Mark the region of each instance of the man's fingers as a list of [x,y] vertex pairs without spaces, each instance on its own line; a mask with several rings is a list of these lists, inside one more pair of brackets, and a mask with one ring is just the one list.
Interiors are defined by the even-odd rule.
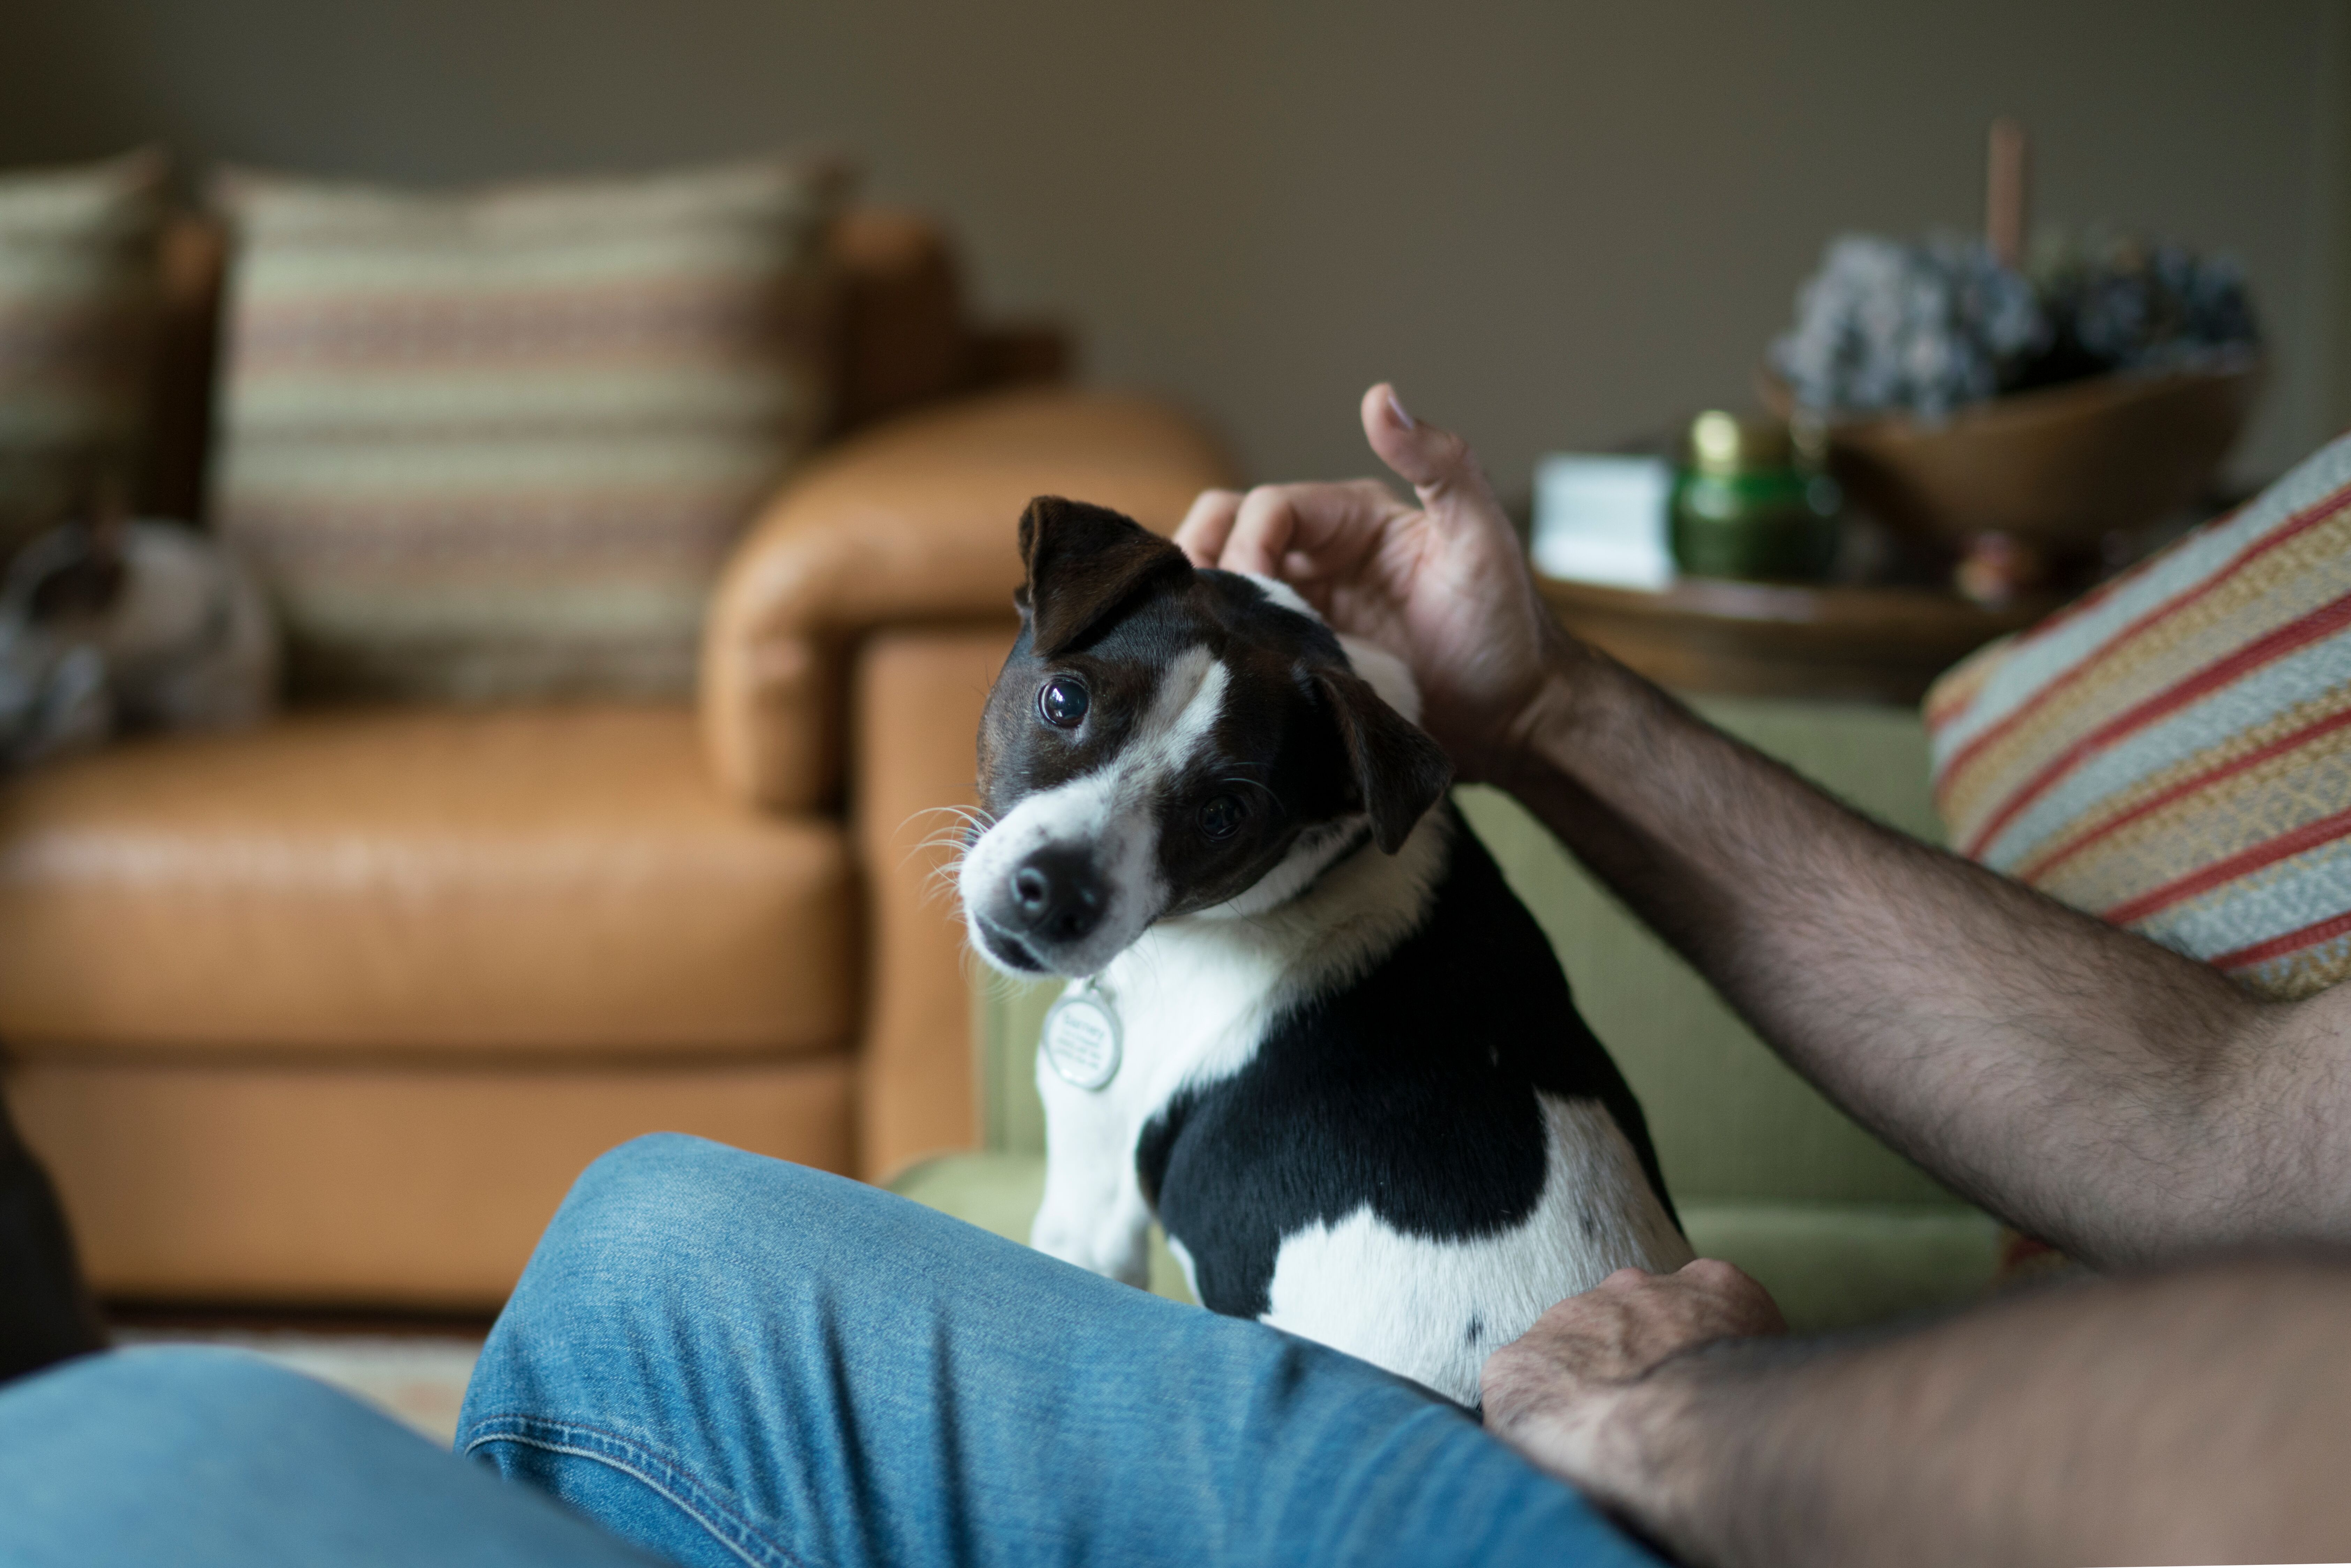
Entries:
[[1738,1288],[1742,1282],[1752,1283],[1750,1277],[1732,1264],[1723,1260],[1701,1257],[1694,1260],[1676,1271],[1680,1277],[1693,1283],[1710,1290],[1720,1291]]
[[1674,1276],[1705,1291],[1729,1333],[1749,1336],[1785,1333],[1789,1328],[1775,1301],[1760,1282],[1728,1261],[1700,1258],[1685,1266]]
[[1196,567],[1211,568],[1217,566],[1243,500],[1241,492],[1211,488],[1199,494],[1172,538],[1174,542],[1182,549]]
[[1231,570],[1281,577],[1288,580],[1329,574],[1351,565],[1373,546],[1384,523],[1403,509],[1385,487],[1374,481],[1258,486],[1244,496],[1225,541],[1220,565]]
[[1230,570],[1270,576],[1278,575],[1278,570],[1296,531],[1296,513],[1289,493],[1294,486],[1256,486],[1242,498],[1218,564]]
[[1500,512],[1486,476],[1466,440],[1409,414],[1392,384],[1382,382],[1365,392],[1359,412],[1367,440],[1383,462],[1413,486],[1438,523],[1448,526],[1476,517],[1500,521]]

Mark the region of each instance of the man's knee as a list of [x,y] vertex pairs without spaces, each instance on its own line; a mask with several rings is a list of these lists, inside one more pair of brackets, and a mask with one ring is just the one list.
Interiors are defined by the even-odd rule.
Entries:
[[592,1373],[583,1359],[594,1344],[716,1343],[731,1322],[774,1321],[812,1307],[845,1285],[852,1297],[887,1294],[858,1288],[897,1254],[905,1201],[853,1181],[692,1137],[665,1134],[639,1137],[603,1155],[583,1171],[542,1239],[489,1341],[468,1396],[468,1417],[569,1407],[575,1387],[594,1380],[606,1405],[618,1398],[613,1359],[601,1358]]
[[601,1278],[642,1301],[656,1282],[706,1284],[705,1274],[733,1275],[756,1256],[771,1267],[789,1264],[796,1255],[828,1252],[846,1236],[872,1228],[875,1207],[899,1201],[849,1179],[681,1134],[654,1134],[637,1137],[601,1155],[582,1172],[549,1228],[523,1283],[526,1290],[559,1282],[569,1294]]
[[580,1174],[556,1223],[586,1218],[671,1236],[692,1232],[750,1211],[769,1214],[821,1203],[857,1184],[785,1161],[749,1153],[695,1135],[659,1132],[632,1138],[599,1156]]

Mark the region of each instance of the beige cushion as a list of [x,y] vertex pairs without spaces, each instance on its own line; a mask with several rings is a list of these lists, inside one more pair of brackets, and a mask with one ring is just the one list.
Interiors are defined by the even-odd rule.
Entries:
[[146,415],[159,287],[155,248],[162,225],[164,160],[144,152],[88,166],[0,174],[0,556],[84,499],[92,479],[131,480]]
[[256,1051],[313,1059],[390,1052],[394,1058],[777,1055],[844,1050],[855,1018],[857,917],[848,846],[837,821],[760,814],[723,799],[703,768],[686,709],[556,708],[313,712],[245,735],[145,740],[22,776],[0,791],[0,1040],[27,1053]]
[[824,239],[844,182],[831,164],[774,160],[664,177],[557,183],[441,196],[239,173],[223,180],[217,196],[234,229],[224,411],[214,518],[271,585],[287,624],[293,681],[305,693],[481,700],[571,695],[679,695],[690,690],[704,598],[737,531],[828,423],[831,407],[833,293]]

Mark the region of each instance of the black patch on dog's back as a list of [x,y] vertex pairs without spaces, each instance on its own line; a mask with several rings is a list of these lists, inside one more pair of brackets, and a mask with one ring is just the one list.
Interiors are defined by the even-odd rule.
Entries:
[[1219,1312],[1255,1319],[1269,1309],[1270,1282],[1282,1238],[1317,1221],[1334,1223],[1364,1205],[1396,1231],[1441,1241],[1490,1236],[1524,1222],[1539,1202],[1547,1176],[1547,1152],[1537,1092],[1601,1101],[1627,1136],[1652,1186],[1672,1213],[1638,1103],[1579,1014],[1551,946],[1476,837],[1456,821],[1448,867],[1424,925],[1348,990],[1315,998],[1273,1022],[1251,1062],[1233,1077],[1178,1093],[1144,1128],[1134,1153],[1144,1191],[1168,1231],[1190,1254],[1202,1303]]

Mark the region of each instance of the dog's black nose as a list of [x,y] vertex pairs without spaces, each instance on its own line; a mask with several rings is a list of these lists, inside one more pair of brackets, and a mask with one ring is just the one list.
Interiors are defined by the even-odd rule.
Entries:
[[1082,940],[1099,923],[1105,900],[1103,888],[1088,854],[1078,850],[1049,849],[1031,855],[1014,873],[1009,883],[1015,910],[1025,932],[1054,943]]

